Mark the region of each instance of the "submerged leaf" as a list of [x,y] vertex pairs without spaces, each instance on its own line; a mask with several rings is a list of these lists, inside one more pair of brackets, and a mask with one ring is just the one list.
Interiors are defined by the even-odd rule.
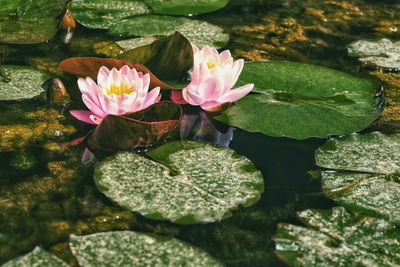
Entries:
[[44,82],[50,78],[50,75],[37,69],[30,67],[24,66],[8,65],[4,65],[0,67],[0,100],[20,100],[27,99],[38,96],[45,91],[40,87]]
[[80,77],[89,77],[96,81],[98,72],[101,67],[104,66],[111,70],[113,68],[120,69],[122,66],[127,65],[131,68],[135,68],[137,71],[150,74],[150,89],[158,86],[164,89],[170,89],[170,87],[161,81],[146,67],[138,63],[110,58],[83,57],[74,57],[62,61],[59,65],[60,69],[66,72],[74,74]]
[[263,178],[261,174],[248,159],[235,153],[233,150],[220,148],[210,144],[186,141],[176,141],[167,143],[147,153],[148,158],[126,152],[119,153],[104,160],[97,166],[94,176],[97,187],[108,197],[122,206],[139,213],[148,218],[169,220],[173,222],[185,224],[201,222],[211,222],[223,219],[231,215],[230,211],[240,205],[249,206],[258,200],[263,189]]
[[301,221],[306,224],[309,228],[288,224],[282,224],[278,225],[277,236],[275,237],[276,249],[279,257],[292,266],[374,266],[378,267],[383,266],[397,266],[400,261],[400,231],[392,224],[380,218],[369,217],[359,214],[351,214],[342,207],[337,207],[330,210],[306,210],[299,213],[298,215]]
[[33,251],[25,255],[10,261],[1,266],[4,267],[68,267],[68,265],[62,261],[52,254],[44,250],[39,247],[36,247]]
[[151,235],[128,231],[118,231],[114,232],[108,232],[82,236],[71,236],[70,241],[71,251],[77,259],[80,266],[90,267],[105,266],[117,266],[121,267],[142,266],[222,266],[217,261],[201,250],[175,239],[156,235]]
[[60,20],[63,16],[63,12],[65,12],[67,4],[70,0],[38,0],[30,1],[2,0],[0,7],[0,43],[29,44],[40,43],[51,39],[57,31]]
[[348,74],[324,67],[292,62],[266,61],[245,63],[243,71],[236,86],[251,83],[255,84],[253,91],[257,93],[246,96],[237,102],[223,114],[215,118],[226,123],[253,132],[260,132],[272,136],[285,136],[297,139],[305,139],[311,137],[325,137],[331,135],[343,135],[364,129],[378,117],[382,107],[383,98],[381,94],[381,87],[374,82],[354,77]]
[[136,48],[120,55],[117,58],[124,60],[134,61],[146,65],[149,69],[153,71],[156,76],[162,79],[175,80],[182,80],[187,71],[189,71],[193,66],[193,51],[190,43],[183,35],[177,32],[175,34],[155,41],[152,44]]
[[333,169],[344,170],[339,172],[327,171],[322,171],[322,184],[325,194],[332,199],[349,209],[357,211],[362,211],[369,214],[382,217],[400,226],[400,210],[398,209],[400,201],[400,180],[398,174],[400,170],[400,135],[386,135],[379,133],[371,133],[364,135],[355,134],[342,138],[329,140],[328,142],[316,151],[316,162],[318,166]]
[[159,102],[143,110],[133,113],[121,116],[109,115],[103,119],[101,123],[97,126],[87,139],[87,145],[90,150],[94,152],[104,152],[127,151],[131,151],[136,148],[145,148],[153,146],[160,143],[163,139],[169,133],[178,125],[182,112],[180,106],[171,102]]
[[153,12],[157,14],[178,15],[184,15],[205,13],[215,11],[222,8],[228,4],[229,0],[171,0],[167,1],[159,0],[145,0],[146,3],[152,8]]

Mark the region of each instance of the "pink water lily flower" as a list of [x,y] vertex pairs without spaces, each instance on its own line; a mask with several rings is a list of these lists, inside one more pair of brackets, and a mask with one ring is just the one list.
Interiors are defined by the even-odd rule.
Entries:
[[192,73],[192,78],[190,84],[184,88],[181,93],[178,91],[173,91],[171,97],[177,103],[182,104],[187,103],[199,106],[203,109],[208,111],[212,111],[216,108],[226,103],[235,102],[249,93],[253,88],[255,84],[249,84],[233,89],[232,88],[237,81],[244,65],[244,59],[234,61],[228,49],[219,54],[215,48],[207,46],[200,50],[196,46],[192,45],[194,54],[194,63]]
[[121,115],[126,113],[130,113],[142,110],[159,101],[161,97],[159,86],[149,92],[150,75],[137,72],[135,68],[131,69],[125,64],[119,71],[114,67],[111,71],[106,67],[101,67],[98,73],[97,79],[97,83],[89,77],[78,79],[78,85],[82,95],[82,100],[90,111],[78,110],[71,110],[70,113],[76,118],[84,122],[92,124],[99,124],[108,114],[117,115]]

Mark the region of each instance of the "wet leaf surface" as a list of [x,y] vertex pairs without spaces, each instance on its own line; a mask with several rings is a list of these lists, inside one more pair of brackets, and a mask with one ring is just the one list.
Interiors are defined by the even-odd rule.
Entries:
[[343,135],[364,129],[378,117],[382,107],[383,98],[380,92],[380,86],[373,82],[355,77],[332,69],[311,65],[292,62],[270,61],[262,62],[247,62],[236,86],[251,83],[255,84],[253,92],[258,93],[248,95],[237,102],[224,113],[216,118],[225,123],[253,132],[260,132],[272,136],[285,136],[297,139],[305,139],[311,137],[325,137],[331,135]]
[[173,0],[169,1],[157,0],[145,0],[145,2],[152,8],[153,12],[157,14],[178,15],[184,15],[205,13],[215,11],[222,8],[228,4],[229,0]]
[[44,250],[39,247],[36,247],[33,251],[23,256],[6,263],[1,267],[58,267],[67,267],[68,265],[50,253]]
[[399,245],[400,239],[400,231],[392,224],[380,218],[370,217],[360,214],[351,214],[342,207],[336,207],[330,210],[307,210],[303,211],[298,214],[299,218],[308,228],[289,224],[279,224],[276,238],[275,236],[276,249],[279,257],[292,266],[344,266],[350,265],[357,266],[396,266],[400,261],[400,249]]
[[122,152],[108,158],[100,163],[95,170],[94,178],[97,186],[107,197],[115,201],[121,206],[137,212],[148,218],[168,220],[177,223],[187,224],[199,222],[211,222],[223,219],[231,215],[230,210],[236,208],[240,205],[249,206],[258,200],[263,189],[263,178],[261,174],[247,158],[240,156],[231,150],[220,148],[210,144],[187,141],[177,141],[167,143],[147,153],[148,158],[126,152]]

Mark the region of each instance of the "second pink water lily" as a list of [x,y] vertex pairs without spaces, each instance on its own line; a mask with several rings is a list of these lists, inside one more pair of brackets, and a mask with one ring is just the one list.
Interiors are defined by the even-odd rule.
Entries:
[[100,68],[97,78],[97,83],[89,77],[85,78],[79,78],[77,83],[82,94],[82,100],[90,111],[80,110],[71,110],[70,113],[78,119],[84,122],[92,124],[99,124],[103,118],[110,114],[115,115],[120,115],[134,112],[142,110],[159,101],[161,96],[159,86],[149,92],[150,78],[149,74],[138,73],[135,68],[131,69],[126,65],[119,70],[115,68],[110,70],[104,66]]
[[200,50],[193,44],[194,62],[191,81],[189,85],[183,88],[182,92],[172,91],[172,99],[176,102],[180,104],[188,103],[192,105],[200,106],[203,110],[211,111],[220,106],[226,103],[235,102],[249,93],[253,88],[255,84],[247,84],[238,88],[232,89],[239,77],[244,65],[243,59],[234,61],[228,49],[220,53],[214,48],[207,46]]

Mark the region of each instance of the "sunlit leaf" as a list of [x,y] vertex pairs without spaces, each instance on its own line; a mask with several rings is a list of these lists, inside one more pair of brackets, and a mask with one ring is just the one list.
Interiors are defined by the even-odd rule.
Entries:
[[12,260],[1,266],[3,267],[68,267],[68,265],[62,261],[52,254],[44,250],[39,247],[36,247],[33,251],[25,255],[18,258]]
[[210,12],[215,11],[224,7],[230,0],[171,0],[167,1],[161,0],[145,0],[145,2],[152,8],[153,12],[157,14],[180,15],[197,14]]

